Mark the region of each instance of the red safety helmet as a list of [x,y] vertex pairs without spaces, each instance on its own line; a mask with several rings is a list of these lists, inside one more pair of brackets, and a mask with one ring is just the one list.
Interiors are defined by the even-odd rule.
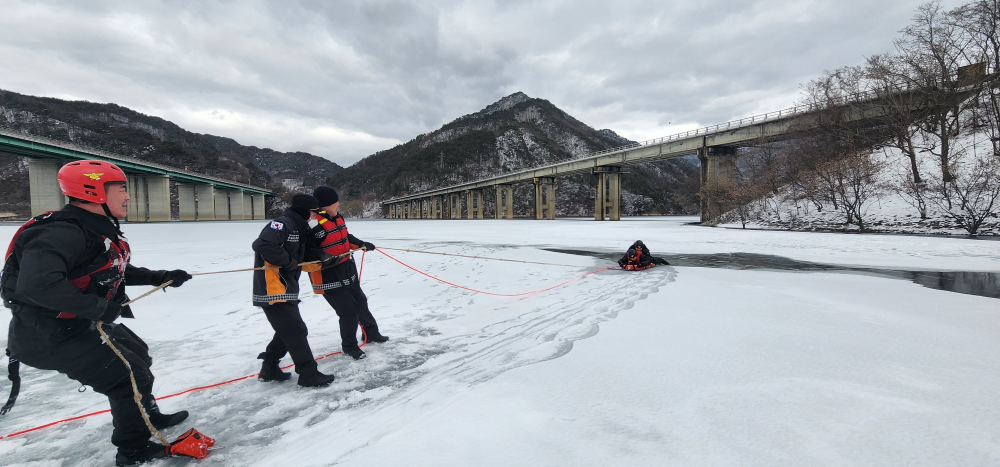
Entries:
[[117,166],[108,162],[96,160],[81,160],[66,164],[59,170],[57,178],[62,193],[69,197],[105,205],[107,201],[107,194],[105,188],[106,183],[115,182],[126,183],[127,178],[124,172]]

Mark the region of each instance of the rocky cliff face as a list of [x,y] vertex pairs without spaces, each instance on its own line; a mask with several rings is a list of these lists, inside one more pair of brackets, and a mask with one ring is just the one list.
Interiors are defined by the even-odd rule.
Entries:
[[[608,129],[596,130],[577,120],[544,99],[532,98],[519,92],[506,97],[478,112],[460,117],[433,132],[420,135],[408,142],[365,158],[329,179],[328,183],[341,191],[345,197],[344,210],[354,215],[375,213],[377,200],[497,175],[545,164],[583,157],[593,152],[633,143]],[[697,164],[688,158],[633,167],[622,183],[625,215],[694,213],[696,209],[693,196],[697,189]],[[559,178],[556,193],[558,215],[592,215],[594,199],[594,182],[591,174]],[[518,215],[531,215],[533,190],[530,184],[515,185],[515,210]]]
[[[0,128],[67,141],[81,146],[102,150],[273,189],[279,192],[288,189],[280,181],[286,178],[301,180],[304,185],[315,185],[339,172],[343,168],[327,159],[301,152],[284,153],[268,149],[241,145],[232,139],[189,132],[166,120],[142,114],[118,105],[35,97],[0,90]],[[0,164],[11,169],[0,176],[0,183],[11,185],[10,190],[27,189],[27,178],[21,162],[9,155],[0,155]],[[0,203],[0,208],[27,215],[27,194],[11,194],[18,200],[14,203]]]

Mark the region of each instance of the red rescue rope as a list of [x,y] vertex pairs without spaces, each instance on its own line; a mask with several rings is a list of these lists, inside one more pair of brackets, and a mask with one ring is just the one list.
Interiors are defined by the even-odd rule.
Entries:
[[[0,440],[39,430],[56,425],[64,423],[110,412],[110,408],[109,409],[93,412],[52,422],[28,429],[15,432],[4,436],[0,436]],[[200,386],[165,396],[157,397],[156,400],[164,400],[193,392],[217,387],[256,377],[260,374],[257,373],[217,383],[205,386]],[[313,359],[316,361],[343,353],[340,351],[336,351]],[[367,335],[362,326],[363,340],[359,347],[363,347],[367,342]],[[294,363],[280,368],[287,369],[293,367]]]
[[[377,249],[382,254],[396,262],[418,273],[440,282],[466,290],[488,295],[506,297],[513,297],[529,295],[550,290],[575,281],[596,273],[611,269],[612,267],[597,269],[546,288],[515,294],[501,294],[474,289],[449,282],[419,270],[395,258],[381,250]],[[85,414],[52,422],[32,428],[15,432],[4,436],[0,436],[0,439],[5,439],[64,423],[110,412],[110,408],[99,411]],[[218,387],[256,377],[259,373],[249,375],[209,385],[192,388],[187,390],[157,398],[157,400],[163,400],[202,390]],[[315,358],[316,361],[343,353],[338,351]],[[359,347],[363,347],[367,342],[367,336],[362,326],[363,341]],[[364,251],[363,253],[358,278],[359,284],[364,262]],[[295,364],[291,364],[280,368],[285,369],[291,368]]]
[[528,295],[547,291],[578,280],[590,275],[607,270],[612,269],[612,267],[607,267],[591,271],[563,282],[541,289],[515,294],[502,294],[479,290],[463,286],[441,279],[419,270],[401,261],[386,253],[380,249],[375,249],[380,253],[409,269],[435,280],[458,288],[488,295],[506,297],[515,297]]

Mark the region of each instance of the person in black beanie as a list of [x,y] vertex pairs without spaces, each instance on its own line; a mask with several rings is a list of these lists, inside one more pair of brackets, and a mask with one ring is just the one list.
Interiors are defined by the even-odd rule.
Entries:
[[[253,290],[253,304],[262,308],[275,333],[266,350],[258,355],[263,362],[259,378],[262,382],[290,380],[291,375],[280,370],[279,360],[289,353],[295,365],[299,386],[318,387],[328,385],[334,381],[334,376],[320,373],[307,339],[308,329],[301,317],[298,307],[299,279],[302,271],[318,270],[322,265],[300,265],[307,255],[308,244],[303,236],[309,235],[310,229],[308,221],[313,218],[318,207],[317,200],[309,194],[298,194],[293,196],[291,205],[276,219],[269,222],[252,245],[255,255],[255,268],[264,268],[254,271]],[[318,251],[311,254],[316,257]]]
[[388,338],[379,332],[378,325],[368,307],[368,300],[361,288],[358,279],[358,270],[350,251],[354,249],[363,248],[369,251],[377,249],[374,244],[360,240],[348,232],[344,219],[339,213],[339,197],[335,189],[325,186],[318,186],[313,193],[321,209],[317,214],[319,222],[312,230],[310,237],[311,247],[320,250],[316,257],[324,262],[322,271],[311,272],[310,277],[314,293],[322,294],[338,314],[343,352],[356,360],[364,359],[367,355],[358,347],[357,332],[359,324],[363,328],[367,342],[378,343],[386,342]]

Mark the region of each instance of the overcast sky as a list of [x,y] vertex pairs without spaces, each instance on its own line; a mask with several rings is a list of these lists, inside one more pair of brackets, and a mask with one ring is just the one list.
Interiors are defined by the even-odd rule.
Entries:
[[[25,94],[114,103],[170,120],[189,130],[234,138],[242,144],[313,153],[346,166],[376,151],[394,146],[517,91],[547,100],[594,128],[609,128],[632,140],[643,140],[793,105],[800,85],[826,69],[861,63],[865,56],[892,50],[892,40],[907,23],[920,1],[900,0],[519,1],[359,2],[309,1],[253,2],[144,1],[140,2],[0,0],[0,88]],[[948,9],[963,2],[945,0]]]

